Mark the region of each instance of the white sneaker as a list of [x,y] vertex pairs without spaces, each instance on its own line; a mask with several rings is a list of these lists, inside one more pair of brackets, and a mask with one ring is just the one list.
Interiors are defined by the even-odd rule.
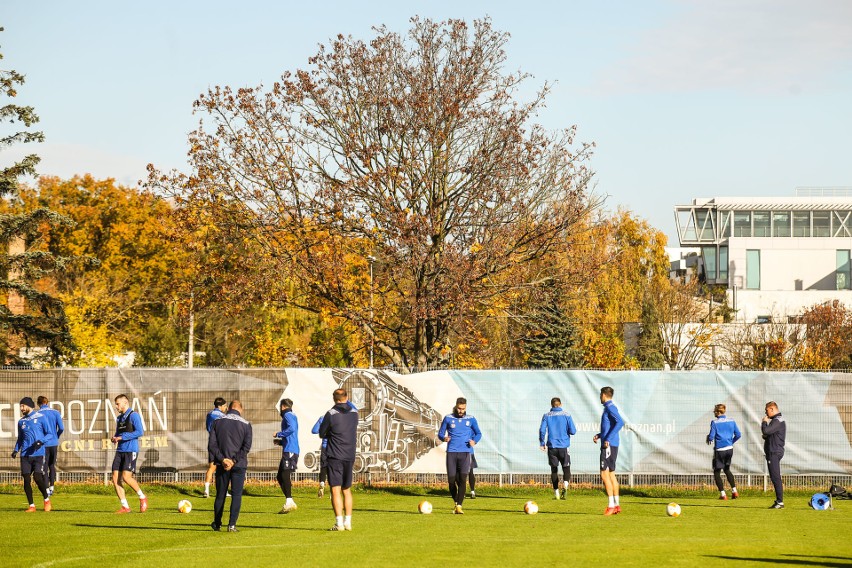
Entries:
[[352,527],[351,523],[344,523],[344,529],[347,531],[352,531]]
[[560,500],[561,497],[559,488],[558,489],[554,491],[554,499],[556,500]]
[[204,498],[209,498],[209,492],[205,491],[203,495]]

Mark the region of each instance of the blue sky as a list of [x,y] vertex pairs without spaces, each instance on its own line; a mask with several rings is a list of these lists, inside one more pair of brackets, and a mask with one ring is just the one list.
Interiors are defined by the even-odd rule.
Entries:
[[374,2],[158,1],[141,2],[0,0],[2,68],[19,70],[28,77],[15,102],[35,106],[48,141],[35,147],[6,149],[0,156],[2,166],[26,151],[35,150],[43,159],[39,172],[65,177],[86,173],[131,185],[145,177],[145,166],[185,169],[186,135],[198,123],[191,103],[210,86],[272,84],[284,71],[305,68],[317,45],[340,33],[366,39],[372,35],[371,27],[382,24],[402,34],[414,15],[435,19],[491,17],[495,28],[511,33],[506,70],[530,72],[529,93],[548,81],[555,86],[538,121],[550,130],[578,125],[578,140],[595,142],[596,192],[607,196],[606,208],[628,207],[673,238],[675,233],[673,207],[694,197],[792,195],[796,186],[852,186],[852,0],[704,0],[513,2]]

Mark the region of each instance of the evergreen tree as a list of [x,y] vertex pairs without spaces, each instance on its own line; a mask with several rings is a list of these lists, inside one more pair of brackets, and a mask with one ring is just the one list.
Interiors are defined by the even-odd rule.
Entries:
[[553,304],[538,306],[533,318],[534,325],[527,333],[523,341],[523,347],[529,368],[578,368],[583,366],[583,356],[582,341],[576,326],[559,306]]
[[656,369],[663,368],[665,363],[663,355],[663,344],[658,313],[654,304],[651,300],[647,298],[643,301],[639,336],[637,350],[637,360],[642,368],[649,368]]
[[[23,347],[47,347],[47,360],[55,362],[72,345],[67,321],[62,302],[35,286],[38,281],[63,268],[69,259],[48,253],[40,239],[42,226],[70,223],[68,219],[44,208],[18,213],[0,213],[0,294],[3,300],[0,304],[0,364],[20,365],[26,362],[19,357],[18,350]],[[9,133],[0,133],[0,152],[17,143],[38,143],[44,140],[43,132],[26,130],[39,120],[32,107],[7,103],[0,107],[0,122],[21,126],[21,131]],[[33,153],[9,166],[0,166],[0,196],[7,206],[14,203],[17,197],[19,179],[24,176],[35,176],[39,157]],[[17,96],[17,86],[24,84],[24,76],[16,71],[0,69],[0,97],[11,99]]]

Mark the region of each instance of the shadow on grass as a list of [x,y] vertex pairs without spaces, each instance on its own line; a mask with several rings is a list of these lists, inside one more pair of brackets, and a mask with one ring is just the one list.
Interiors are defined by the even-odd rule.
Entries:
[[[715,558],[730,561],[757,562],[766,563],[796,565],[794,566],[815,566],[831,568],[847,568],[852,567],[852,559],[827,556],[783,555],[780,556],[790,557],[793,556],[797,558],[761,557],[742,557],[723,555],[702,555],[707,558]],[[838,562],[834,560],[843,560],[843,562]]]

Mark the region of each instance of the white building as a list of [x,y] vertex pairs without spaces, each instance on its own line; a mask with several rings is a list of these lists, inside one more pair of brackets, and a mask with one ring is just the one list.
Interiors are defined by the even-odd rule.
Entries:
[[798,188],[796,197],[749,197],[697,198],[689,205],[675,207],[679,240],[682,247],[700,247],[706,283],[727,286],[730,306],[737,310],[736,320],[750,322],[770,316],[777,321],[785,321],[814,305],[837,299],[852,309],[852,275],[850,271],[850,252],[852,248],[852,188]]

